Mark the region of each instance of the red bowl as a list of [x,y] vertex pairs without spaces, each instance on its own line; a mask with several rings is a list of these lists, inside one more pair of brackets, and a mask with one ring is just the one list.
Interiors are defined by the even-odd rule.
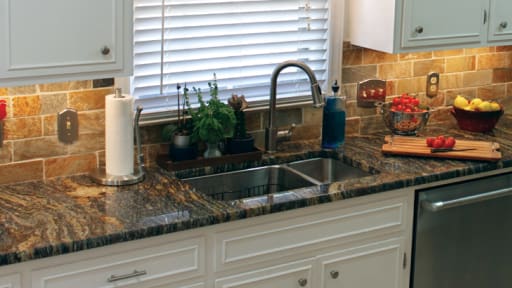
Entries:
[[472,111],[456,108],[458,107],[453,106],[451,112],[457,121],[458,125],[460,129],[475,132],[487,132],[493,129],[504,112],[504,110],[502,109],[498,111]]

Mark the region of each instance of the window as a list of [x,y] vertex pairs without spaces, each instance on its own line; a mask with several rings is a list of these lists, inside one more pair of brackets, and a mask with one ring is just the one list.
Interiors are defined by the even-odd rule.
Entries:
[[[316,76],[324,89],[332,79],[337,79],[341,71],[339,63],[341,48],[341,25],[334,23],[332,15],[337,11],[342,14],[341,0],[134,0],[135,9],[134,38],[134,75],[131,81],[132,93],[147,113],[155,115],[159,112],[177,109],[177,84],[198,87],[208,93],[207,83],[212,80],[215,72],[218,82],[220,99],[226,99],[233,93],[245,95],[253,107],[259,103],[268,102],[270,77],[274,67],[281,62],[292,59],[303,61],[314,70]],[[294,68],[287,68],[279,75],[278,96],[282,101],[310,100],[310,87],[304,72]],[[195,99],[192,93],[191,100]]]

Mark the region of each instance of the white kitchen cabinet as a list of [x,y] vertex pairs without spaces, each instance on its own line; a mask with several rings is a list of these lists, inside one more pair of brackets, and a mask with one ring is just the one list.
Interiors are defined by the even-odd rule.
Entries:
[[350,42],[355,45],[385,52],[392,53],[475,47],[512,44],[512,31],[508,24],[511,20],[510,11],[512,4],[506,0],[453,0],[449,1],[437,0],[351,0],[349,4],[349,32]]
[[215,263],[214,270],[216,274],[215,288],[235,287],[239,288],[252,287],[360,287],[406,288],[410,269],[407,264],[412,233],[413,193],[410,189],[357,198],[277,215],[252,219],[231,225],[225,226],[226,230],[215,233]]
[[14,274],[3,275],[5,276],[0,276],[0,288],[21,288],[21,273],[12,273]]
[[5,0],[0,2],[0,40],[0,86],[5,86],[53,81],[64,81],[76,79],[91,79],[127,75],[132,74],[132,39],[133,5],[131,0],[53,0],[49,1],[29,0]]
[[488,30],[489,35],[488,40],[492,44],[500,45],[502,41],[508,45],[512,42],[512,1],[508,0],[490,0],[489,32]]
[[358,287],[400,288],[404,288],[408,287],[404,274],[408,274],[404,266],[404,254],[406,245],[403,238],[395,238],[384,241],[339,251],[317,257],[321,276],[320,281],[319,288]]

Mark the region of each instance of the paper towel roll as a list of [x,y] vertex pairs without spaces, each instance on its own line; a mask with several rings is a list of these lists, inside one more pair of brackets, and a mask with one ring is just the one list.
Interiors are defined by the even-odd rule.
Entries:
[[114,94],[106,96],[105,119],[105,133],[106,167],[106,173],[111,175],[120,176],[131,175],[134,171],[134,152],[133,103],[133,97],[129,95],[123,95],[123,98],[117,98],[116,99]]

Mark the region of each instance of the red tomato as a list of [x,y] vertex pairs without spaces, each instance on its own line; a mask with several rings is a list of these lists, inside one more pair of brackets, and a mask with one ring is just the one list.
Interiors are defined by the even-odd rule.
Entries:
[[404,109],[404,112],[409,113],[413,111],[409,108],[405,108],[407,109]]
[[426,145],[429,147],[433,147],[433,143],[435,139],[434,137],[427,137],[426,140]]
[[445,140],[445,136],[444,135],[440,135],[435,138],[438,139],[442,141],[443,141],[443,144]]
[[401,102],[400,103],[400,98],[396,97],[397,98],[393,98],[392,105],[394,105],[395,106],[400,104]]
[[442,148],[444,145],[444,141],[440,139],[436,138],[433,142],[432,147],[435,148]]
[[414,98],[411,100],[411,104],[416,107],[419,106],[419,100],[415,98]]
[[456,140],[452,137],[447,137],[444,143],[444,148],[453,148],[455,146]]

